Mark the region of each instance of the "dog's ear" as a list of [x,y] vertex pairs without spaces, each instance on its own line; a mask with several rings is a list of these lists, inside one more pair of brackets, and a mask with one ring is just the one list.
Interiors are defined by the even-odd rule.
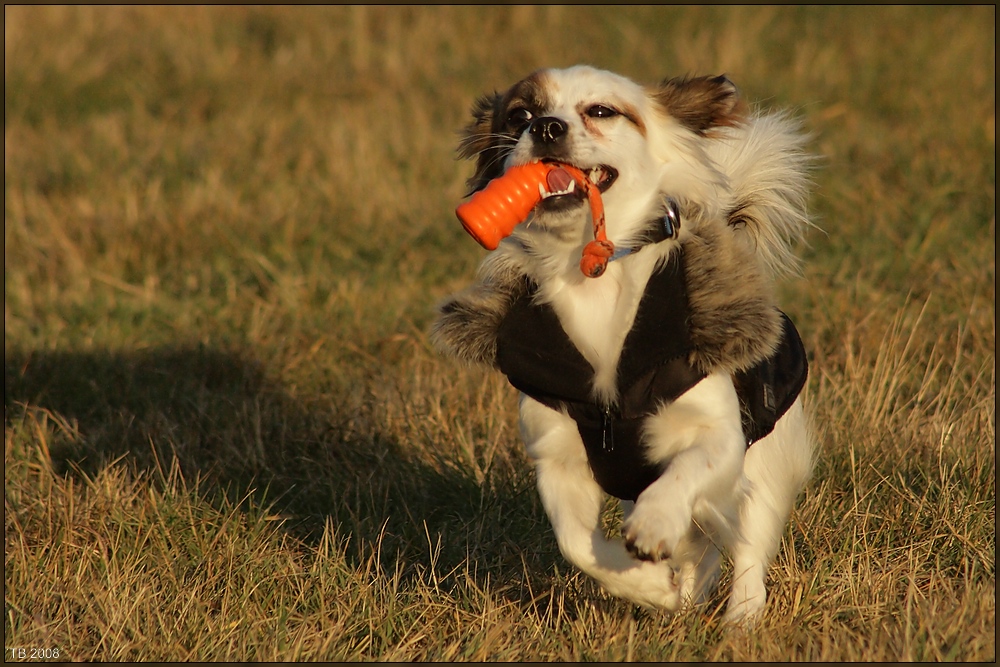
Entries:
[[493,121],[496,111],[501,99],[500,93],[495,92],[491,94],[478,97],[472,108],[473,121],[462,130],[460,142],[457,150],[459,158],[464,159],[475,157],[485,149],[489,147]]
[[731,126],[738,125],[746,119],[748,108],[735,85],[724,75],[714,77],[674,78],[664,80],[654,92],[653,97],[667,113],[676,119],[684,126],[701,135],[706,135],[714,127]]
[[501,161],[498,157],[497,136],[493,126],[502,101],[502,94],[495,92],[478,98],[472,108],[473,121],[462,130],[457,153],[460,159],[476,159],[476,170],[472,177],[468,179],[469,194],[481,189],[493,178],[498,175],[498,166]]

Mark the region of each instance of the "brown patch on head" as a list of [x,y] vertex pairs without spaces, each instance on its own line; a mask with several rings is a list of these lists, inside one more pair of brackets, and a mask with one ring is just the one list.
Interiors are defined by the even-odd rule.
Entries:
[[676,78],[664,80],[652,94],[653,99],[671,116],[679,121],[682,125],[703,136],[708,134],[712,128],[738,125],[746,119],[748,109],[746,104],[739,95],[738,88],[726,77],[723,75],[714,77]]
[[[503,97],[502,106],[505,112],[509,112],[514,109],[524,107],[536,115],[540,115],[551,104],[547,92],[548,80],[544,70],[539,70],[512,86]],[[498,119],[502,124],[506,122],[506,117]]]
[[491,180],[502,174],[504,159],[513,149],[524,128],[511,118],[511,112],[520,109],[528,110],[533,117],[538,117],[549,104],[545,89],[546,82],[544,71],[537,71],[514,85],[503,94],[497,92],[480,97],[472,107],[473,122],[464,128],[458,149],[458,156],[463,159],[476,158],[476,171],[467,182],[471,193],[481,189]]

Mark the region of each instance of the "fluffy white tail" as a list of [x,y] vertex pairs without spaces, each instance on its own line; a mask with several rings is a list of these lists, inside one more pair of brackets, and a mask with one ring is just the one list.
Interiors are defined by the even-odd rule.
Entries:
[[811,223],[807,213],[807,196],[810,184],[809,171],[816,158],[805,152],[804,147],[809,137],[801,131],[800,123],[784,112],[763,115],[754,114],[744,125],[727,129],[723,139],[714,142],[710,155],[728,179],[736,204],[729,216],[729,225],[750,243],[765,269],[774,277],[798,272],[799,261],[794,252],[796,244],[800,242]]

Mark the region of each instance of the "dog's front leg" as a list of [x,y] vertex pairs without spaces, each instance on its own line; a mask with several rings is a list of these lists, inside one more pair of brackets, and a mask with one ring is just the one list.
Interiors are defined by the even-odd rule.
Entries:
[[691,541],[693,520],[709,534],[723,532],[727,542],[738,521],[739,502],[744,490],[743,469],[745,441],[741,430],[739,404],[731,380],[725,375],[713,373],[650,419],[646,430],[647,452],[651,459],[666,463],[663,474],[640,494],[634,508],[623,525],[622,532],[629,550],[638,557],[654,561],[671,557],[684,562]]
[[535,461],[538,490],[544,507],[553,527],[560,550],[566,559],[597,581],[612,595],[625,598],[643,606],[675,611],[680,601],[676,570],[665,561],[659,563],[637,560],[630,555],[621,539],[608,540],[601,527],[600,520],[604,496],[589,467],[584,446],[574,422],[566,415],[551,409],[526,396],[521,397],[521,428],[528,451]]

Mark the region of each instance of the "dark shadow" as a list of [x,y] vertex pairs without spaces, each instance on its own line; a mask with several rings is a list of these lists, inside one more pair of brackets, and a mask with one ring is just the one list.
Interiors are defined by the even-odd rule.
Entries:
[[436,466],[418,460],[380,429],[372,409],[366,402],[341,408],[305,405],[271,380],[250,354],[199,347],[120,352],[5,353],[5,420],[8,428],[31,409],[45,409],[76,425],[73,436],[54,441],[49,450],[57,473],[92,477],[115,460],[154,480],[175,464],[187,481],[199,479],[198,490],[211,502],[235,502],[248,495],[251,503],[287,518],[281,527],[306,543],[316,544],[328,520],[333,522],[339,539],[347,539],[348,559],[360,566],[378,548],[382,570],[391,575],[401,563],[404,577],[431,563],[431,551],[436,551],[435,572],[447,573],[474,562],[476,580],[527,604],[532,590],[548,590],[554,566],[566,570],[536,495],[530,474],[480,485],[459,462]]

